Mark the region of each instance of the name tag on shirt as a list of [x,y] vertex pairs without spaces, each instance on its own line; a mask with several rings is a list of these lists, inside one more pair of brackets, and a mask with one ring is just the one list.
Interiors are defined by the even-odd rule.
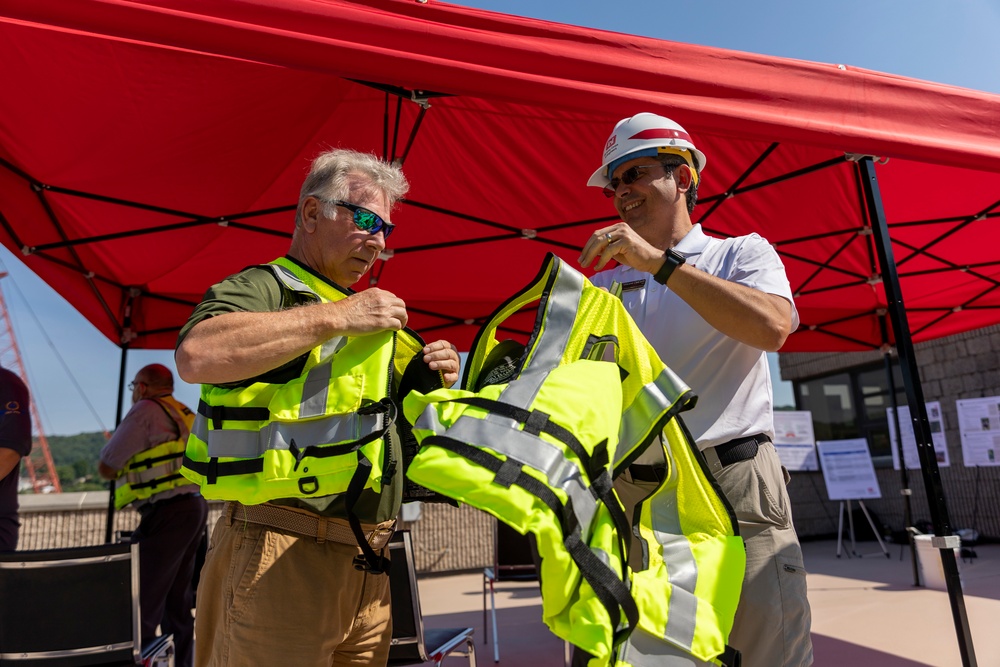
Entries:
[[622,284],[621,289],[622,293],[640,290],[645,287],[646,282],[645,278],[640,280],[638,280],[627,282]]

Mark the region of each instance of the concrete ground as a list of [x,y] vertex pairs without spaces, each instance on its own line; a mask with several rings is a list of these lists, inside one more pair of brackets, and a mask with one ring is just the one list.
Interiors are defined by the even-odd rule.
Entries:
[[[947,592],[913,586],[913,568],[908,546],[887,545],[890,558],[884,556],[875,542],[857,543],[858,556],[848,554],[847,546],[839,559],[835,540],[803,543],[813,618],[812,631],[816,667],[961,667],[962,662]],[[541,623],[541,602],[536,582],[498,582],[495,589],[501,665],[516,667],[557,667],[563,664],[563,644]],[[422,577],[419,583],[424,622],[429,628],[474,627],[478,664],[483,667],[493,664],[493,635],[484,645],[483,578],[480,573]],[[977,559],[959,563],[974,651],[981,667],[1000,665],[1000,545],[976,546]],[[467,664],[464,658],[448,657],[443,664],[454,666]]]

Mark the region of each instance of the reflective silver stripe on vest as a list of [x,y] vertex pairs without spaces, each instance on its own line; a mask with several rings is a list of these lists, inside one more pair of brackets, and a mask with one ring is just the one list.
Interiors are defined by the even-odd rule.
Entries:
[[662,372],[651,382],[644,386],[623,414],[619,434],[619,443],[615,453],[615,466],[619,463],[648,435],[650,427],[659,417],[679,400],[684,393],[690,390],[680,378],[668,368],[664,368]]
[[[513,420],[501,418],[506,424],[464,415],[441,434],[471,445],[484,446],[542,472],[546,477],[550,487],[561,489],[572,501],[573,510],[581,527],[581,532],[584,541],[588,541],[593,518],[597,509],[597,503],[577,465],[569,461],[561,448],[539,437],[515,428]],[[425,428],[418,420],[417,428]]]
[[[326,412],[332,369],[329,364],[329,360],[347,340],[339,336],[326,341],[321,347],[319,364],[309,371],[303,384],[302,399],[300,405],[299,416],[304,419],[321,416]],[[319,296],[315,291],[300,279],[288,268],[277,264],[269,264],[276,276],[285,286],[294,291],[305,292]]]
[[302,397],[299,409],[299,418],[304,419],[321,416],[325,414],[332,376],[332,364],[322,362],[309,371],[302,386]]
[[669,464],[669,477],[660,490],[649,502],[651,528],[658,543],[662,545],[662,555],[671,589],[664,638],[680,646],[690,648],[694,640],[698,599],[694,594],[698,576],[698,567],[689,541],[682,532],[677,502],[656,502],[657,496],[665,491],[676,497],[678,466],[669,442],[664,442]]
[[182,463],[183,452],[179,452],[176,457],[158,465],[152,468],[147,468],[140,471],[130,471],[126,473],[126,481],[131,485],[148,482],[158,478],[163,478],[179,471]]
[[316,292],[295,275],[289,268],[276,264],[268,264],[272,269],[278,279],[282,281],[285,286],[294,291],[305,292],[316,294]]
[[640,628],[636,628],[625,644],[622,646],[619,660],[633,667],[716,667],[711,663],[702,661],[682,649],[666,643],[650,635]]
[[332,415],[325,418],[307,422],[271,422],[261,430],[243,429],[208,429],[209,420],[199,413],[192,429],[193,436],[208,444],[208,457],[247,458],[259,458],[266,450],[287,450],[293,438],[299,449],[312,445],[350,442],[383,428],[383,415],[359,415],[352,413],[347,415]]
[[567,266],[559,260],[556,265],[558,273],[546,301],[545,325],[531,352],[527,364],[516,382],[512,382],[501,395],[500,401],[526,408],[532,404],[548,372],[559,366],[568,344],[579,307],[585,280],[583,275]]

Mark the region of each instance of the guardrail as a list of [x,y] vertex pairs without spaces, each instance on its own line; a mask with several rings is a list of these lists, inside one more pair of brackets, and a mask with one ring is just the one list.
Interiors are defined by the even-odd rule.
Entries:
[[[410,528],[413,541],[415,566],[419,573],[438,573],[480,569],[493,563],[493,517],[468,506],[457,508],[448,505],[411,503],[404,506],[400,528]],[[108,496],[106,491],[53,494],[19,494],[21,527],[18,550],[31,550],[96,545],[104,542]],[[138,526],[140,515],[130,506],[115,513],[114,531],[132,531]],[[210,531],[222,513],[224,502],[209,501],[208,527]]]

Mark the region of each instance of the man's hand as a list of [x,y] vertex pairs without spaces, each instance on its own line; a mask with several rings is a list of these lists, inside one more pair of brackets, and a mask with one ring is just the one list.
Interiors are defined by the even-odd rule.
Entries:
[[587,268],[597,259],[596,270],[602,270],[611,259],[646,273],[654,274],[661,268],[664,258],[664,250],[652,246],[623,221],[598,230],[588,239],[579,259],[580,265]]
[[98,473],[104,480],[114,480],[121,474],[121,470],[116,469],[109,466],[102,461],[99,461],[98,466]]
[[405,327],[408,318],[403,300],[388,291],[373,287],[360,292],[337,303],[343,309],[344,335],[355,336],[371,334],[387,330],[397,331]]
[[447,341],[440,340],[429,344],[423,348],[423,360],[432,369],[440,372],[444,381],[445,388],[449,388],[455,384],[459,378],[460,359],[456,347]]

